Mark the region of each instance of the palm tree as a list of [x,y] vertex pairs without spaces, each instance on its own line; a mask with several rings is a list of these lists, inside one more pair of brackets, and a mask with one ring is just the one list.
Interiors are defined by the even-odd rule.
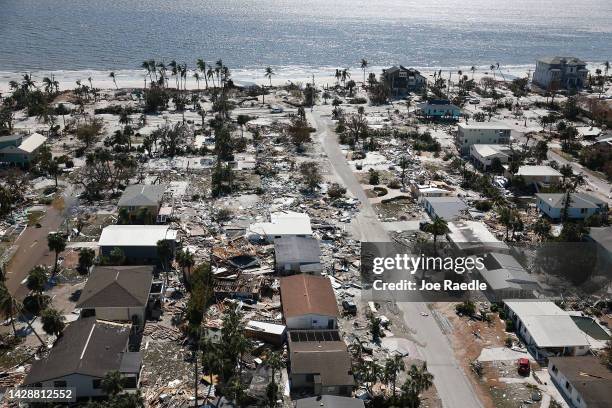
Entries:
[[209,76],[207,74],[207,66],[206,62],[202,59],[198,59],[196,63],[198,69],[201,73],[203,78],[205,81],[205,88],[208,89],[208,80]]
[[95,256],[95,251],[90,248],[82,248],[79,252],[78,267],[79,271],[83,273],[87,272],[94,262]]
[[107,372],[101,382],[101,387],[104,393],[109,396],[115,396],[119,394],[123,390],[124,386],[124,380],[119,371],[114,370]]
[[399,161],[399,165],[402,171],[401,174],[402,189],[405,190],[405,176],[406,170],[410,163],[408,157],[404,156],[402,156]]
[[200,76],[198,72],[195,72],[193,75],[194,79],[195,78],[197,85],[197,90],[199,91]]
[[490,65],[490,69],[492,72],[494,77],[494,81],[496,78],[495,65],[493,64]]
[[446,220],[436,216],[432,223],[426,228],[426,232],[433,234],[433,241],[434,253],[437,253],[437,236],[443,235],[449,232],[448,226]]
[[0,313],[6,317],[10,320],[14,336],[16,336],[16,330],[15,321],[14,317],[16,309],[16,302],[12,295],[11,295],[4,282],[0,282]]
[[206,74],[206,78],[211,80],[213,84],[213,88],[216,88],[216,86],[214,78],[215,72],[212,67],[209,66],[209,67]]
[[363,85],[365,88],[366,78],[366,70],[368,66],[368,62],[366,59],[362,59],[361,61],[361,65],[360,66],[363,71]]
[[111,71],[109,75],[110,79],[111,77],[116,88],[117,90],[118,88],[116,80],[116,76],[115,73]]
[[350,78],[351,77],[348,67],[347,69],[343,69],[341,72],[341,79],[343,83],[344,86],[346,86],[346,80]]
[[54,88],[53,81],[52,79],[48,77],[44,77],[42,81],[44,85],[44,89],[46,93],[51,94]]
[[45,332],[49,335],[54,335],[60,337],[65,327],[65,317],[56,310],[51,308],[48,308],[43,311],[41,315],[42,327]]
[[141,65],[142,68],[146,70],[147,73],[145,75],[145,82],[146,80],[146,76],[148,75],[152,82],[151,72],[152,68],[149,61],[143,61]]
[[471,66],[470,71],[471,69],[472,75],[472,80],[474,80],[474,74],[476,70],[477,70],[475,66]]
[[272,86],[271,79],[274,74],[275,76],[275,73],[271,67],[269,66],[267,67],[266,67],[264,76],[269,79],[269,83],[270,89]]
[[610,68],[610,63],[609,61],[605,61],[604,64],[604,83],[607,80],[609,68]]
[[173,254],[172,245],[171,247],[170,241],[166,240],[161,240],[157,242],[157,253],[160,261],[162,265],[163,270],[166,271],[166,284],[169,280],[168,273],[169,275],[169,267],[170,267],[169,263],[172,258]]
[[191,254],[189,250],[184,250],[186,251],[181,251],[177,253],[176,258],[177,262],[179,265],[183,270],[187,267],[187,271],[189,275],[191,271],[191,269],[195,263],[194,259],[193,254]]
[[61,234],[58,233],[48,234],[47,241],[49,250],[55,252],[55,260],[52,275],[53,277],[57,272],[59,253],[66,249],[66,238]]
[[419,395],[428,389],[433,385],[433,375],[428,372],[426,362],[420,368],[415,365],[412,365],[408,373],[408,377],[402,388],[402,397],[403,401],[402,406],[407,406],[411,408],[417,408],[420,404],[420,400]]
[[396,385],[398,373],[401,371],[405,371],[405,365],[402,356],[396,354],[391,358],[386,361],[384,369],[384,377],[387,383],[391,382],[392,390],[392,394],[395,399],[396,392]]

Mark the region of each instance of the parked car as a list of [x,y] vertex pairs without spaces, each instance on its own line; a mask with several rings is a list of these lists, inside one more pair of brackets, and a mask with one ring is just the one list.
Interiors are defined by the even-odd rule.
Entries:
[[342,305],[343,309],[346,314],[356,315],[357,313],[357,308],[355,303],[351,301],[345,300],[342,303]]

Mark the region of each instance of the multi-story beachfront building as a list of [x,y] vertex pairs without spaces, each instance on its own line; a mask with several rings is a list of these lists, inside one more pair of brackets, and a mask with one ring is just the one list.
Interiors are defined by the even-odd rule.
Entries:
[[536,69],[533,75],[533,82],[540,87],[546,90],[551,88],[562,89],[578,89],[584,87],[586,83],[588,72],[585,62],[575,57],[547,57],[537,60]]

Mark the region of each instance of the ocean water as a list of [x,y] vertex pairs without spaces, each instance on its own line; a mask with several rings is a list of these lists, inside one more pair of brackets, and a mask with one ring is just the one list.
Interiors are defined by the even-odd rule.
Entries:
[[232,68],[246,69],[266,67],[357,67],[363,57],[376,67],[399,63],[410,66],[425,67],[487,66],[496,63],[507,65],[533,64],[537,57],[556,54],[575,55],[589,61],[612,60],[612,0],[169,0],[0,0],[0,72],[83,70],[137,70],[144,59],[186,62],[193,68],[198,57],[212,63],[219,58]]

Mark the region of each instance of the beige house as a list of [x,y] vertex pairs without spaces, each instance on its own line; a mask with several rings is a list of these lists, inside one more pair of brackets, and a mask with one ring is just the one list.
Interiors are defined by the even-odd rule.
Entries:
[[94,268],[82,292],[77,305],[81,310],[81,317],[87,317],[94,316],[99,319],[122,322],[130,322],[139,326],[143,326],[146,318],[146,312],[153,279],[153,266],[98,266]]
[[[164,195],[168,186],[164,184],[152,185],[137,184],[128,186],[123,192],[118,204],[118,209],[126,211],[132,223],[150,223],[156,220],[159,215]],[[147,214],[151,222],[145,222],[147,217],[142,214]]]

